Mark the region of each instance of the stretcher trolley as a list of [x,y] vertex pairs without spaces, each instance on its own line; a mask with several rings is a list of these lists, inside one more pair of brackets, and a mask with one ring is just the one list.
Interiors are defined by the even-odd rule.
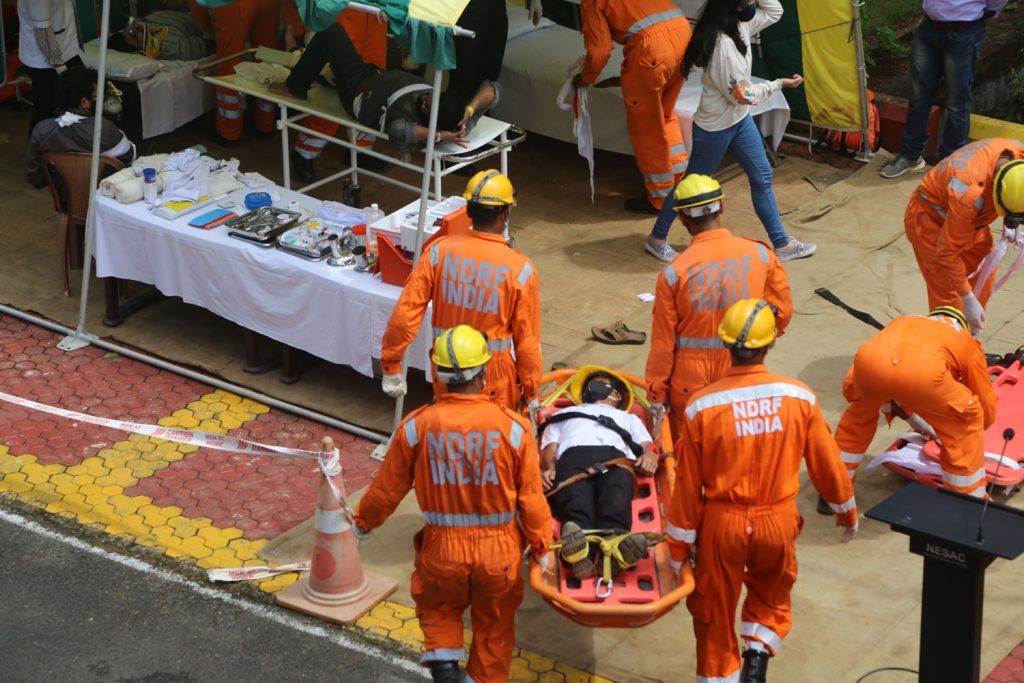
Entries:
[[[694,590],[694,579],[690,565],[685,563],[678,577],[670,565],[669,549],[665,543],[658,543],[635,567],[621,570],[608,585],[603,585],[600,576],[578,581],[561,561],[557,549],[549,552],[549,571],[543,572],[536,560],[531,560],[530,584],[554,609],[573,621],[585,626],[600,627],[637,628],[656,621]],[[632,531],[663,536],[667,523],[667,512],[675,474],[675,462],[668,422],[664,420],[652,432],[655,448],[661,457],[659,468],[653,477],[637,472],[637,489],[632,502]],[[541,422],[559,409],[575,404],[567,390],[578,371],[567,367],[544,375],[541,396]],[[632,409],[648,426],[652,424],[648,414],[643,381],[629,373],[616,372],[631,384],[635,398]],[[559,538],[559,522],[553,521],[555,540]]]
[[[1004,495],[1009,495],[1019,488],[1024,479],[1024,438],[1012,440],[1004,445],[1004,431],[1008,428],[1018,431],[1024,431],[1024,373],[1020,360],[1015,360],[1009,367],[991,366],[989,371],[998,401],[996,421],[985,430],[984,440],[986,477],[989,485],[1003,488]],[[921,446],[921,466],[884,462],[885,467],[905,477],[932,487],[942,487],[942,478],[940,468],[940,446],[934,439],[927,439]],[[891,451],[904,447],[910,442],[906,439],[900,439],[886,450]]]
[[[289,130],[303,132],[342,146],[350,152],[349,167],[296,190],[303,193],[339,179],[347,179],[342,200],[348,205],[361,206],[359,176],[365,175],[420,194],[421,187],[381,173],[359,168],[359,155],[368,155],[413,172],[431,175],[430,197],[442,201],[442,178],[485,158],[498,155],[501,173],[508,175],[508,151],[526,138],[525,130],[483,115],[467,136],[467,148],[451,142],[440,143],[426,150],[427,156],[422,163],[414,163],[400,156],[390,156],[374,149],[357,144],[357,138],[387,140],[387,135],[380,130],[361,125],[340,106],[335,89],[319,82],[314,84],[305,100],[275,95],[264,86],[236,75],[217,76],[210,73],[219,63],[245,57],[272,64],[287,64],[291,59],[288,53],[263,47],[248,49],[215,61],[205,63],[193,71],[195,76],[209,83],[272,102],[278,106],[281,137],[284,187],[291,189]],[[300,124],[309,114],[340,124],[347,131],[348,139],[325,135]]]

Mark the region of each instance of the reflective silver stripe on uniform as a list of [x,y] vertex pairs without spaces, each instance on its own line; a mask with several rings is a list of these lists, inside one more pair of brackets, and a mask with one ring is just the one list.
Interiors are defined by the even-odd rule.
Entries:
[[432,327],[433,338],[436,338],[442,335],[447,329],[443,327]]
[[739,683],[740,678],[740,670],[737,670],[736,672],[730,675],[722,677],[709,677],[698,675],[696,677],[696,683]]
[[946,211],[941,207],[937,204],[930,200],[926,194],[921,190],[919,188],[918,193],[919,197],[932,207],[944,220],[946,216]]
[[316,531],[329,534],[336,534],[341,533],[351,528],[350,524],[346,521],[340,509],[334,510],[323,510],[318,508],[315,513],[314,527]]
[[942,477],[944,482],[953,486],[964,488],[970,487],[985,479],[985,468],[983,467],[969,475],[959,475],[948,472],[945,470],[942,471]]
[[671,20],[677,18],[686,18],[680,9],[671,9],[644,17],[636,22],[625,32],[623,40],[624,44],[630,40],[634,35],[643,30],[662,22]]
[[221,107],[217,107],[217,112],[219,116],[230,119],[237,119],[242,118],[243,114],[243,110],[231,109],[226,109]]
[[953,178],[948,182],[948,187],[958,194],[963,194],[969,187],[969,185],[957,178]]
[[495,513],[491,514],[467,513],[445,513],[424,511],[423,515],[426,523],[438,526],[451,527],[480,526],[498,526],[512,523],[514,516],[512,512]]
[[665,277],[667,283],[670,287],[674,287],[678,280],[678,275],[675,269],[671,263],[663,268],[663,273]]
[[216,98],[222,102],[228,104],[240,104],[241,101],[239,96],[237,94],[233,94],[223,93],[217,90]]
[[684,143],[674,145],[670,146],[669,152],[670,156],[673,156],[686,153],[686,148]]
[[521,446],[524,429],[518,422],[513,421],[510,431],[509,437],[510,443],[513,448],[518,448]]
[[415,418],[410,418],[405,424],[404,429],[407,442],[410,447],[415,447],[418,442],[418,437],[415,425]]
[[642,174],[643,179],[647,182],[656,183],[670,181],[674,179],[673,173],[669,172],[668,173],[650,174]]
[[463,679],[463,683],[477,683],[476,679],[475,679],[467,673],[465,673]]
[[452,661],[465,660],[467,656],[465,649],[437,649],[424,651],[419,660],[420,664],[428,663],[438,661]]
[[429,263],[431,266],[435,266],[439,264],[439,246],[435,244],[436,245],[432,245],[429,254]]
[[688,160],[685,160],[672,165],[672,170],[673,174],[680,174],[685,172],[688,166]]
[[297,137],[301,144],[314,148],[321,149],[325,147],[327,143],[327,140],[323,138],[317,137],[300,132]]
[[768,263],[768,252],[766,248],[763,244],[759,243],[755,243],[761,263]]
[[856,507],[855,497],[851,495],[851,498],[841,504],[837,504],[829,503],[830,508],[836,513],[842,513],[850,511]]
[[697,531],[692,529],[683,529],[668,523],[666,527],[666,534],[672,539],[683,543],[694,544],[696,541]]
[[257,99],[256,104],[257,108],[263,111],[267,112],[271,112],[275,110],[277,106],[273,103],[262,99]]
[[773,630],[761,624],[753,622],[741,622],[741,636],[745,638],[753,638],[759,640],[770,648],[776,653],[781,646],[783,640]]
[[695,338],[678,336],[676,339],[676,348],[707,349],[725,349],[724,342],[719,338]]
[[842,461],[848,465],[859,465],[862,461],[865,454],[861,453],[851,453],[843,451],[840,451],[840,457]]
[[648,194],[653,197],[666,197],[673,191],[673,187],[669,187],[661,189],[653,190],[649,190]]
[[979,211],[983,208],[984,204],[984,198],[980,196],[975,200],[974,205],[975,210]]
[[488,350],[494,352],[502,351],[510,349],[512,346],[513,342],[512,338],[500,339],[488,340],[487,345]]
[[524,265],[517,278],[518,283],[522,286],[525,286],[533,272],[533,268],[529,262],[524,264]]
[[732,402],[777,397],[790,397],[806,401],[812,405],[816,404],[816,395],[808,389],[787,383],[777,382],[732,389],[716,392],[703,396],[692,402],[686,409],[686,415],[690,420],[705,409],[728,404]]

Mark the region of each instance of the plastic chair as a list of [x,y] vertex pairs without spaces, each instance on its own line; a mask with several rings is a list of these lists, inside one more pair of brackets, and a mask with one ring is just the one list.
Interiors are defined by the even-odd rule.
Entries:
[[[70,297],[69,268],[71,264],[79,268],[83,257],[81,250],[82,238],[77,230],[73,239],[69,239],[70,229],[85,226],[90,194],[97,188],[89,188],[91,154],[75,152],[43,153],[42,161],[47,181],[51,191],[55,210],[60,215],[60,249],[62,260],[64,295]],[[101,155],[99,179],[124,168],[124,164],[114,157]]]

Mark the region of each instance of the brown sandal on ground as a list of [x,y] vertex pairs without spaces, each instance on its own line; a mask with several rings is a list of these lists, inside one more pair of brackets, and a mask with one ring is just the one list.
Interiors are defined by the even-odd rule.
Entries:
[[646,333],[638,331],[630,330],[623,321],[618,320],[605,327],[591,327],[592,336],[595,340],[603,343],[615,345],[626,344],[635,344],[637,345],[645,343],[647,337]]

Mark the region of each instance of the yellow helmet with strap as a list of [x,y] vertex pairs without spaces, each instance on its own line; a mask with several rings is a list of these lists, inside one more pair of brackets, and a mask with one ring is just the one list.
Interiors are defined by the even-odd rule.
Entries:
[[940,315],[951,318],[957,321],[962,329],[969,329],[967,320],[963,313],[958,309],[952,306],[944,305],[935,308],[929,312],[928,316],[932,317]]
[[763,299],[749,298],[737,302],[728,308],[718,328],[719,336],[729,348],[736,349],[756,350],[770,345],[776,338],[776,325],[775,316],[770,305]]
[[491,357],[485,335],[468,325],[460,324],[443,332],[435,340],[431,358],[437,369],[438,379],[447,384],[462,384],[469,381],[483,370]]
[[514,189],[508,178],[495,169],[490,169],[479,172],[470,179],[466,187],[463,197],[467,202],[491,207],[514,206],[516,202]]
[[692,217],[698,217],[711,214],[721,210],[721,201],[724,196],[721,186],[715,179],[705,175],[697,174],[688,174],[678,183],[673,194],[675,201],[675,210]]
[[1016,159],[1005,164],[996,172],[993,185],[993,198],[997,212],[1000,216],[1016,218],[1016,223],[1024,223],[1024,160]]
[[597,365],[585,365],[576,372],[569,386],[568,391],[574,402],[580,404],[587,402],[585,395],[586,386],[590,379],[596,375],[603,375],[611,378],[613,386],[619,384],[615,388],[623,395],[619,406],[622,410],[629,411],[633,405],[634,393],[632,385],[616,371]]

